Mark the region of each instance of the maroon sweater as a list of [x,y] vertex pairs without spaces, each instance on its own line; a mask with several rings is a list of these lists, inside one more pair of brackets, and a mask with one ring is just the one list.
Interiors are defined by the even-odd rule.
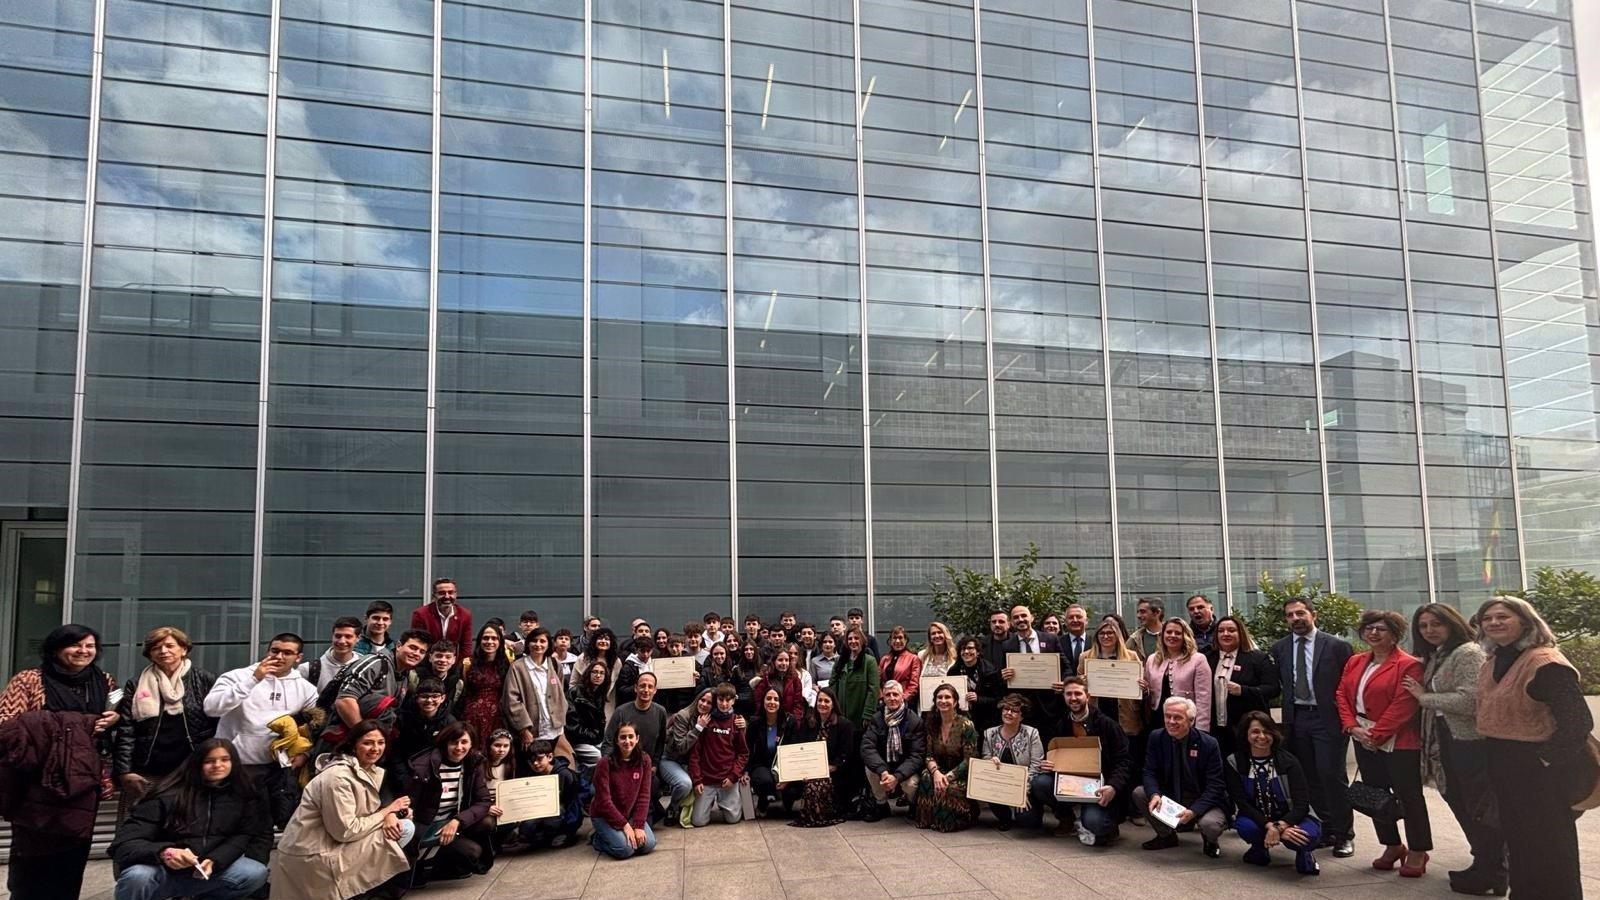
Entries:
[[649,754],[638,750],[632,761],[614,765],[611,756],[602,756],[597,765],[593,777],[594,793],[590,808],[591,816],[602,820],[616,830],[622,830],[625,824],[631,824],[636,828],[645,828],[650,800],[653,769]]
[[720,787],[723,780],[738,780],[744,773],[749,752],[746,737],[738,727],[735,716],[721,722],[714,720],[708,724],[690,752],[688,762],[689,773],[693,784]]

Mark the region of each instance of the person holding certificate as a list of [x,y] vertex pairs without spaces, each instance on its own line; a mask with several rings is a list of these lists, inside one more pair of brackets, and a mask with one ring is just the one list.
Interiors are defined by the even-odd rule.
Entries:
[[[1004,653],[1051,654],[1058,669],[1054,681],[1059,681],[1060,645],[1058,636],[1035,631],[1033,614],[1027,606],[1018,604],[1009,611],[1013,634],[1004,641]],[[1029,700],[1028,723],[1038,730],[1043,741],[1047,743],[1053,735],[1051,731],[1060,715],[1061,703],[1056,687],[1023,690],[1024,697]],[[1009,685],[1017,678],[1017,672],[1008,666],[1001,670],[1002,679]]]
[[[1127,646],[1120,625],[1114,620],[1104,619],[1095,632],[1092,650],[1079,657],[1077,667],[1077,675],[1087,676],[1087,660],[1092,658],[1124,661],[1138,664],[1141,660],[1137,653]],[[1130,740],[1144,732],[1144,718],[1140,699],[1100,697],[1095,701],[1100,711],[1118,723]]]
[[999,669],[982,656],[981,647],[977,638],[969,636],[957,641],[957,661],[947,670],[946,675],[965,676],[967,681],[966,694],[968,716],[979,731],[985,731],[999,724],[1001,717],[996,705],[1006,691],[1006,686]]
[[786,714],[782,708],[782,697],[778,688],[764,683],[760,691],[760,709],[756,717],[747,724],[744,735],[748,746],[748,758],[745,774],[754,798],[757,817],[764,817],[772,799],[779,799],[787,812],[799,797],[801,789],[799,785],[780,784],[774,768],[778,747],[786,741],[792,716]]
[[[1044,756],[1044,748],[1036,729],[1023,723],[1026,701],[1020,694],[1010,693],[998,702],[1001,724],[985,730],[981,743],[981,752],[984,759],[991,760],[996,764],[1019,765],[1028,767],[1031,794],[1034,779],[1038,775]],[[988,806],[996,818],[998,831],[1008,831],[1013,819],[1025,825],[1040,826],[1043,807],[1037,800],[1032,800],[1026,808],[1016,808],[993,803]],[[971,646],[976,653],[976,641]]]
[[966,778],[970,759],[979,755],[979,736],[969,720],[959,712],[957,690],[949,684],[942,684],[934,692],[934,708],[923,716],[927,750],[924,777],[919,780],[914,799],[914,822],[918,828],[947,832],[964,830],[972,825],[977,816],[977,806],[966,797]]
[[1179,846],[1179,830],[1201,830],[1203,840],[1203,855],[1213,859],[1220,858],[1219,836],[1227,826],[1226,802],[1227,796],[1222,758],[1216,740],[1195,725],[1197,716],[1195,703],[1188,698],[1175,696],[1163,702],[1163,728],[1153,731],[1149,738],[1141,785],[1134,789],[1132,799],[1136,807],[1145,810],[1156,836],[1142,844],[1144,850],[1159,850]]
[[830,687],[819,688],[815,706],[806,710],[800,717],[790,721],[789,740],[795,743],[825,741],[827,748],[830,778],[809,779],[803,782],[800,793],[803,805],[799,814],[788,824],[798,827],[825,827],[843,822],[842,812],[848,800],[859,792],[861,784],[855,773],[859,770],[853,725],[840,715],[837,697]]

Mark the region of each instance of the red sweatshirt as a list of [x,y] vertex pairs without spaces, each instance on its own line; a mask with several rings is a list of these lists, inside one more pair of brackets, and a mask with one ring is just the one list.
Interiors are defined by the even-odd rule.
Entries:
[[632,761],[613,766],[611,756],[602,756],[596,767],[593,780],[594,792],[590,808],[591,816],[599,818],[620,832],[626,823],[642,829],[646,824],[651,791],[653,769],[649,754],[638,750]]
[[720,787],[724,780],[737,780],[744,774],[749,752],[745,735],[738,727],[734,716],[722,721],[712,720],[703,731],[690,753],[688,760],[689,773],[693,784]]

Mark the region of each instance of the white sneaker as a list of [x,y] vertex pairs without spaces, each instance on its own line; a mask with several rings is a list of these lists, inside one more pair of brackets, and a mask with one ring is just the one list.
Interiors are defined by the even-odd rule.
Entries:
[[1085,846],[1095,846],[1097,841],[1096,836],[1085,828],[1081,823],[1077,823],[1076,827],[1078,840]]

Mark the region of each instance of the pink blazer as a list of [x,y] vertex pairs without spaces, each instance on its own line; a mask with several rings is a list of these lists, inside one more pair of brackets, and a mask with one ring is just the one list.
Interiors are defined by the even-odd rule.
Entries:
[[[1197,706],[1196,728],[1209,732],[1211,725],[1212,670],[1202,653],[1196,652],[1186,660],[1171,660],[1171,696],[1191,699]],[[1146,708],[1159,717],[1162,686],[1168,663],[1158,652],[1144,659],[1144,672],[1146,683]]]

